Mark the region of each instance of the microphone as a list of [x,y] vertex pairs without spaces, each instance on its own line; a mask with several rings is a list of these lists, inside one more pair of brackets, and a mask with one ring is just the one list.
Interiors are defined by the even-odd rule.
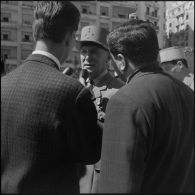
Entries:
[[81,77],[83,77],[86,82],[87,78],[89,78],[89,74],[88,70],[84,69],[82,69],[81,72]]
[[70,67],[69,67],[65,68],[65,70],[63,72],[63,74],[65,74],[69,76],[72,75],[73,71],[74,70]]

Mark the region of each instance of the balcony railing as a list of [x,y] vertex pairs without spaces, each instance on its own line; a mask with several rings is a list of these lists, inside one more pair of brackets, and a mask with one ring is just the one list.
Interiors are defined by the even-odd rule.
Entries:
[[159,26],[154,26],[155,30],[159,31],[157,30],[159,30]]
[[27,39],[23,38],[22,41],[23,42],[30,42],[28,43],[32,42],[31,39]]
[[1,1],[1,4],[14,5],[18,6],[16,5],[18,5],[18,1]]
[[1,20],[1,23],[6,24],[11,24],[15,25],[19,22],[11,20],[5,21],[6,20]]
[[28,25],[32,25],[33,22],[31,21],[23,21],[23,23],[21,24]]
[[96,15],[96,13],[95,12],[87,11],[81,11],[82,14],[91,15]]
[[149,13],[149,15],[146,11],[145,16],[147,18],[151,18],[156,20],[160,19],[160,16],[159,15],[155,16],[154,14]]

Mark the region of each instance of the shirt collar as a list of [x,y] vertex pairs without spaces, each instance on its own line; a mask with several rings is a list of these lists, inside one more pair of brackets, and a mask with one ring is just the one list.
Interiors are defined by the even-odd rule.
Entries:
[[133,78],[134,77],[140,73],[143,72],[141,73],[145,72],[158,71],[162,72],[162,69],[157,62],[153,62],[155,63],[152,63],[148,65],[143,66],[137,69],[131,74],[129,76],[127,79],[126,84],[130,82]]
[[108,72],[107,69],[103,72],[99,75],[99,76],[94,79],[93,80],[96,85]]
[[31,53],[33,54],[40,54],[46,56],[51,59],[56,63],[60,70],[61,64],[60,66],[60,61],[52,54],[48,52],[40,50],[36,50]]

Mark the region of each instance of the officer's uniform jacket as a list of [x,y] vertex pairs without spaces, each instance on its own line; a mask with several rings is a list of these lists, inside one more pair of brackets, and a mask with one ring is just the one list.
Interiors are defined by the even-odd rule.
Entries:
[[[115,94],[125,83],[111,75],[108,71],[102,74],[104,75],[100,75],[97,80],[93,80],[94,84],[92,91],[93,95],[93,100],[97,110],[98,114],[98,120],[102,122],[103,124],[104,120],[105,112],[107,103],[111,96]],[[99,183],[100,171],[100,161],[94,165],[87,165],[86,167],[86,171],[84,176],[80,181],[80,193],[97,193],[98,183]]]
[[115,94],[118,90],[120,88],[124,85],[124,82],[112,76],[109,72],[105,72],[105,73],[98,81],[94,80],[95,83],[92,92],[93,90],[94,100],[93,98],[98,114],[98,119],[102,122],[104,122],[104,117],[107,103],[111,96]]
[[[124,82],[118,79],[113,76],[108,72],[107,72],[96,82],[94,79],[95,84],[93,88],[94,100],[95,105],[97,110],[98,116],[98,120],[102,122],[104,122],[106,107],[109,99],[125,84]],[[94,173],[93,178],[92,191],[93,193],[97,193],[98,192],[97,189],[99,181],[100,173],[100,161],[94,165]]]

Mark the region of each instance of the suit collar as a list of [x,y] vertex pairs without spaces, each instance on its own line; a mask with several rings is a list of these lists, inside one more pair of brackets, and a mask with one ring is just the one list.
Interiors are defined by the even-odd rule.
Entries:
[[38,62],[43,63],[59,70],[59,68],[55,61],[54,61],[50,58],[44,55],[38,54],[33,54],[29,56],[24,62],[30,61],[34,61]]
[[58,66],[60,69],[60,62],[57,57],[56,58],[53,54],[46,51],[40,50],[36,50],[31,53],[33,54],[40,54],[46,56],[54,61]]
[[163,72],[163,70],[159,65],[158,63],[153,63],[155,64],[151,64],[147,66],[142,67],[138,69],[134,72],[127,78],[127,82],[125,83],[128,83],[133,80],[139,77],[143,76],[147,74],[150,74],[156,72]]

